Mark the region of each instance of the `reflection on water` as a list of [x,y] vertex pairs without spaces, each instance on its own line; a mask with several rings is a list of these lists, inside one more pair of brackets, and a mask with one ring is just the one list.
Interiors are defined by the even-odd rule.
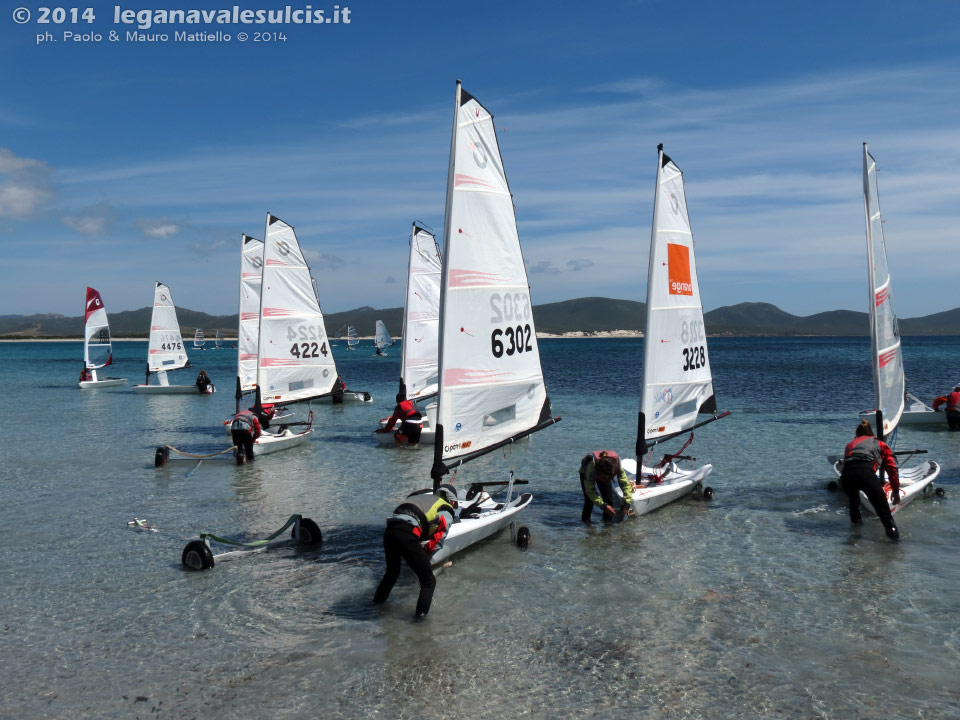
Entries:
[[[958,717],[960,646],[955,620],[960,609],[959,434],[909,430],[900,441],[925,446],[943,465],[947,499],[919,498],[901,517],[902,544],[887,543],[878,521],[850,529],[841,496],[823,489],[833,474],[825,458],[842,450],[871,394],[867,339],[723,339],[711,343],[719,406],[735,414],[698,431],[691,453],[714,466],[715,500],[690,499],[620,525],[581,524],[578,460],[588,450],[609,446],[627,455],[634,444],[642,340],[540,341],[548,389],[561,423],[506,451],[466,465],[455,482],[505,477],[511,465],[536,498],[520,520],[533,534],[528,551],[520,551],[504,532],[440,570],[434,606],[425,622],[412,622],[418,581],[406,571],[385,606],[369,603],[381,573],[383,520],[405,494],[428,485],[433,448],[402,452],[377,447],[372,431],[393,406],[399,353],[385,360],[336,348],[339,370],[350,385],[373,391],[373,404],[316,407],[315,433],[305,445],[238,468],[228,459],[152,466],[153,449],[160,443],[210,453],[230,442],[219,423],[234,410],[232,394],[139,396],[124,388],[81,392],[74,388],[78,344],[0,344],[0,360],[21,382],[18,431],[3,446],[3,502],[0,507],[4,657],[0,711],[2,717],[388,717],[467,716],[474,718],[581,716],[692,718],[791,717]],[[207,573],[185,573],[178,563],[184,544],[206,530],[237,539],[266,538],[295,512],[314,519],[324,531],[324,545],[305,551],[291,545],[220,563]],[[939,393],[960,340],[906,338],[904,351],[912,389],[923,397]],[[117,343],[116,374],[134,378],[142,365],[146,343]],[[221,387],[229,387],[235,357],[226,352],[204,357],[205,369]],[[139,532],[125,523],[145,517],[159,532]],[[52,416],[62,421],[63,431],[49,433]]]

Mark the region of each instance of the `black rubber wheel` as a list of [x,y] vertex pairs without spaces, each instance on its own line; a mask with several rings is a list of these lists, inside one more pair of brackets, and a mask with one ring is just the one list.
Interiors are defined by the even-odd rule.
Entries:
[[366,403],[367,402],[371,401],[371,396],[369,392],[364,392],[363,395],[363,399]]
[[528,548],[530,540],[530,531],[526,526],[522,526],[517,530],[516,542],[518,547],[524,550]]
[[158,447],[155,452],[155,467],[160,467],[166,464],[169,457],[169,449],[165,447]]
[[194,571],[206,570],[214,567],[215,563],[212,551],[208,545],[202,540],[196,540],[188,543],[183,551],[181,560],[184,567],[189,570]]
[[702,495],[704,500],[712,500],[714,497],[714,492],[713,487],[707,486],[703,488]]
[[940,498],[944,498],[946,493],[945,492],[944,488],[938,486],[935,490],[935,495]]
[[306,518],[300,519],[300,538],[296,538],[296,527],[293,528],[290,536],[300,544],[305,545],[317,545],[322,543],[322,534],[320,528],[312,519]]
[[830,491],[836,491],[840,489],[839,483],[835,480],[832,480],[827,483],[827,489]]

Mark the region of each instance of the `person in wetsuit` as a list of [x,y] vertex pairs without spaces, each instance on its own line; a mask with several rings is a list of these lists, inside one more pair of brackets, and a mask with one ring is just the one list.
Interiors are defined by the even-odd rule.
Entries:
[[375,592],[373,603],[380,604],[385,602],[399,576],[402,558],[419,578],[420,590],[416,607],[416,618],[422,618],[429,612],[436,583],[431,564],[431,555],[439,549],[455,520],[458,506],[455,492],[450,486],[442,486],[436,492],[415,494],[409,497],[395,509],[393,515],[387,519],[387,525],[383,538],[386,567],[385,573]]
[[262,430],[257,416],[251,410],[242,410],[235,415],[231,423],[231,437],[236,448],[235,455],[237,464],[241,465],[255,460],[253,448],[255,440],[261,436]]
[[376,429],[375,433],[386,433],[391,431],[399,419],[400,425],[394,435],[396,445],[417,445],[420,441],[422,429],[422,415],[412,401],[406,399],[404,393],[398,393],[396,397],[397,404],[393,413],[383,428]]
[[204,370],[201,370],[198,375],[195,383],[200,393],[207,393],[209,387],[213,385],[211,380]]
[[[581,460],[579,472],[584,501],[581,519],[586,523],[590,520],[594,506],[601,510],[604,521],[622,520],[629,514],[633,488],[616,452],[610,450],[594,451]],[[622,497],[614,490],[614,478],[619,485]]]
[[851,522],[855,524],[862,524],[860,491],[863,491],[883,525],[888,537],[895,541],[899,541],[899,533],[894,523],[891,510],[884,489],[884,484],[876,473],[879,468],[883,468],[892,490],[890,503],[897,506],[900,501],[900,490],[898,470],[893,453],[888,445],[875,437],[873,429],[869,421],[864,419],[857,428],[855,439],[846,445],[844,456],[843,467],[840,479],[841,485],[848,497]]

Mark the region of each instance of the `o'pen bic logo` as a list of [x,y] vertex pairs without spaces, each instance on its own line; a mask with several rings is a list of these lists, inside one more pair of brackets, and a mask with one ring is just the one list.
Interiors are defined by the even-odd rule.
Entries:
[[669,294],[676,295],[692,296],[693,292],[690,263],[690,249],[684,245],[667,243]]

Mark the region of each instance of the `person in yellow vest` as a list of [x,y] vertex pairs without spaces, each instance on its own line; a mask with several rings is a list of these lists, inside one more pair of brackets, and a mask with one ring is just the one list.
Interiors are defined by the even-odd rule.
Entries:
[[383,538],[386,566],[385,573],[375,592],[373,602],[377,604],[385,602],[399,576],[402,558],[418,577],[420,584],[420,591],[416,607],[416,618],[422,618],[429,612],[436,583],[432,568],[431,557],[441,546],[456,518],[458,505],[455,490],[450,485],[444,485],[435,492],[414,493],[395,509],[393,515],[387,519],[387,525]]
[[[633,488],[616,452],[609,450],[591,452],[582,459],[579,472],[584,501],[581,519],[586,523],[590,520],[594,507],[601,509],[603,521],[620,521],[627,517],[630,511]],[[614,478],[619,486],[620,494],[615,491]]]

